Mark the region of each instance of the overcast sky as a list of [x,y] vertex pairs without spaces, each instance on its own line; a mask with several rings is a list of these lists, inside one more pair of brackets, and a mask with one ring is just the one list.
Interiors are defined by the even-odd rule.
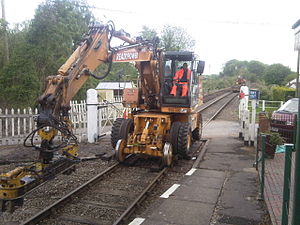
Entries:
[[[150,1],[132,0],[112,0],[108,1],[92,0],[88,0],[89,4],[95,7],[93,10],[95,16],[102,21],[113,20],[117,29],[123,29],[128,32],[133,36],[137,36],[143,25],[160,30],[166,24],[184,27],[196,42],[196,47],[195,51],[202,60],[206,61],[206,65],[205,74],[219,73],[226,61],[233,59],[244,60],[257,60],[267,64],[280,63],[290,67],[295,72],[297,58],[294,49],[294,32],[291,27],[300,17],[300,0],[194,0],[177,1],[175,0],[154,0]],[[33,18],[36,7],[43,0],[5,0],[6,8],[6,18],[9,23],[16,23]]]

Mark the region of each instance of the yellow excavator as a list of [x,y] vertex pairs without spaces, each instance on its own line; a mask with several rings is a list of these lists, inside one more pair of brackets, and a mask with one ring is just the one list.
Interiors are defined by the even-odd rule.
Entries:
[[[91,76],[97,79],[102,79],[108,76],[113,63],[134,62],[139,72],[138,87],[124,90],[123,106],[131,109],[127,119],[119,118],[113,124],[111,136],[111,141],[116,153],[117,160],[123,162],[127,154],[142,154],[162,158],[163,165],[167,166],[171,165],[174,153],[185,156],[188,152],[193,139],[197,140],[201,138],[202,127],[201,114],[195,110],[201,103],[201,79],[199,75],[204,71],[204,61],[197,61],[192,52],[165,52],[157,47],[158,39],[150,41],[139,38],[135,39],[130,38],[124,30],[116,31],[113,22],[105,24],[93,24],[77,48],[65,63],[59,69],[57,75],[47,76],[45,92],[38,98],[39,108],[39,114],[36,120],[37,128],[28,135],[24,142],[25,147],[31,147],[40,153],[38,161],[30,165],[16,168],[9,172],[0,174],[0,211],[13,211],[15,207],[23,204],[23,198],[24,194],[45,181],[52,178],[57,174],[68,170],[71,165],[80,161],[78,157],[78,141],[72,130],[72,125],[69,118],[70,102],[86,81]],[[174,79],[176,72],[183,63],[188,65],[190,72],[189,79],[184,82],[187,88],[187,96],[181,96],[182,84]],[[94,73],[96,68],[104,63],[108,64],[106,73],[100,76]],[[112,38],[117,38],[124,41],[123,45],[115,47],[110,46]],[[171,88],[176,85],[178,94],[171,95]],[[41,138],[38,145],[34,140],[37,134]]]
[[[202,104],[201,81],[200,74],[202,74],[204,67],[204,62],[196,60],[193,52],[180,51],[170,51],[164,52],[157,49],[148,49],[138,48],[129,50],[131,53],[136,52],[137,57],[140,53],[148,54],[147,59],[136,61],[136,66],[140,74],[137,88],[125,89],[123,96],[123,105],[131,110],[127,119],[117,118],[113,125],[111,135],[111,142],[116,152],[116,157],[118,161],[123,162],[127,154],[142,154],[151,156],[160,157],[164,166],[171,166],[173,155],[179,154],[183,157],[186,157],[191,146],[192,140],[201,140],[202,125],[201,114],[196,111],[197,107]],[[188,79],[183,77],[174,79],[180,68],[186,63],[190,72]],[[183,89],[182,85],[186,86],[186,94],[182,96]],[[171,94],[172,90],[176,85],[176,94]],[[120,52],[116,55],[128,53]]]

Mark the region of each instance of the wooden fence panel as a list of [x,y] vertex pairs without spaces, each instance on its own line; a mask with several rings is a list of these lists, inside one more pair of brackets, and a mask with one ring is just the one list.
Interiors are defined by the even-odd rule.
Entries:
[[[35,116],[36,117],[38,113],[38,109],[25,108],[23,109],[0,109],[0,145],[7,145],[22,144],[27,135],[36,128]],[[77,136],[79,141],[85,141],[87,138],[87,112],[86,101],[71,101],[70,119],[73,124],[73,133]],[[123,111],[123,107],[121,103],[122,99],[116,99],[112,102],[104,102],[106,101],[99,102],[99,106],[107,105],[103,108],[99,107],[99,113],[101,109],[101,117],[97,123],[102,126],[111,126],[113,122],[116,117],[122,117]],[[40,140],[36,135],[35,141]]]

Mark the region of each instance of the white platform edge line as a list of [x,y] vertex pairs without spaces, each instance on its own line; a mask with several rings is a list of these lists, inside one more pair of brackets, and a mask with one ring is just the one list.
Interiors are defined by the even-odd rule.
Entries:
[[181,185],[179,184],[173,184],[167,191],[160,196],[162,198],[169,198],[169,196]]
[[191,176],[197,169],[195,168],[193,168],[189,170],[185,175],[187,176]]
[[130,223],[127,225],[138,225],[142,224],[145,220],[145,218],[140,218],[138,217],[136,218]]

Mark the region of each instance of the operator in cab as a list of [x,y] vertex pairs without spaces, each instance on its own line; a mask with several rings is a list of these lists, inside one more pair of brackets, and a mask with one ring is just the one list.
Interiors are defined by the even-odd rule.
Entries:
[[[177,71],[173,79],[173,86],[171,90],[170,94],[174,96],[187,96],[188,92],[188,83],[190,79],[191,75],[191,71],[188,67],[187,63],[184,63],[181,69]],[[181,93],[179,92],[180,90],[181,88]]]

